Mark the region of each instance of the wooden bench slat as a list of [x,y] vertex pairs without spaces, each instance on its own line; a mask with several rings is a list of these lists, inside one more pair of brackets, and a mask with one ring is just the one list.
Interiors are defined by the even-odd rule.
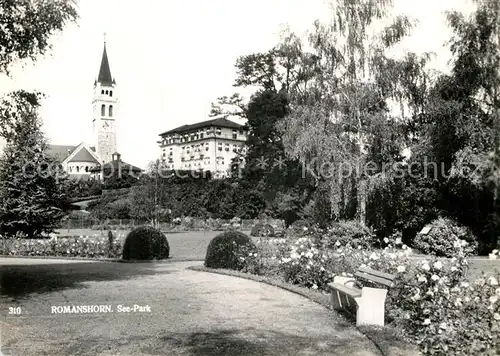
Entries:
[[341,284],[335,283],[334,284],[333,282],[328,284],[329,289],[333,291],[338,291],[342,293],[350,296],[353,298],[360,297],[361,295],[361,290],[356,288],[350,288],[345,286]]
[[396,276],[394,275],[379,271],[366,267],[361,267],[357,270],[360,272],[363,272],[370,275],[375,275],[373,276],[379,277],[390,280],[394,280]]
[[359,272],[359,271],[355,273],[355,275],[356,277],[380,284],[388,287],[392,287],[394,285],[393,284],[392,280],[390,280],[383,278],[367,274],[368,273]]

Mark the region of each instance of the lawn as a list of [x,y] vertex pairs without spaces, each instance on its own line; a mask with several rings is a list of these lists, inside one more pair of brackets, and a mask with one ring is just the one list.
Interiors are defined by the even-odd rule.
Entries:
[[[215,236],[221,233],[220,231],[193,231],[191,232],[169,232],[165,234],[169,242],[170,248],[170,256],[173,261],[200,260],[204,260],[208,245]],[[490,260],[486,257],[475,257],[469,259],[470,270],[469,271],[469,278],[472,280],[481,276],[483,270],[488,275],[495,273],[495,271],[500,271],[500,260]],[[60,238],[86,236],[99,241],[104,245],[107,243],[107,231],[94,230],[88,229],[62,229],[58,231]],[[266,244],[267,238],[253,238],[256,243],[263,242],[263,248],[268,249],[267,253],[272,254],[272,250],[276,250],[275,243]],[[113,231],[118,241],[122,244],[128,231],[124,230]],[[422,255],[416,255],[411,258],[417,261],[430,257]],[[243,232],[249,235],[249,230]]]
[[[204,260],[206,254],[206,250],[211,240],[217,235],[221,233],[220,231],[193,231],[191,232],[173,232],[165,233],[170,246],[170,255],[172,259],[177,261],[188,260]],[[60,238],[79,236],[86,236],[98,238],[102,238],[102,243],[107,243],[107,232],[87,229],[78,229],[68,230],[64,229],[62,230],[58,230]],[[128,231],[121,231],[112,232],[116,235],[117,239],[123,242]],[[244,231],[244,233],[249,234],[249,231]]]

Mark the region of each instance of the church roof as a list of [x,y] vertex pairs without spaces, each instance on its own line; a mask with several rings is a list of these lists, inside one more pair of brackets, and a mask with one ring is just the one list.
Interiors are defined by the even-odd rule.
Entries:
[[111,74],[109,62],[106,49],[106,43],[104,43],[104,49],[99,72],[97,82],[98,82],[104,85],[111,85],[115,84],[115,82],[112,77]]
[[85,147],[82,147],[71,159],[69,162],[86,162],[99,163]]
[[161,137],[168,134],[179,133],[183,133],[203,128],[208,127],[215,126],[229,128],[240,129],[244,126],[224,118],[218,118],[204,121],[197,123],[188,125],[184,125],[160,134]]
[[[80,145],[48,145],[47,152],[47,154],[51,157],[55,158],[62,162],[63,161]],[[95,147],[90,147],[90,148],[95,154]],[[75,155],[75,157],[79,155],[81,151]],[[96,161],[93,158],[92,162]]]
[[73,151],[77,146],[75,145],[48,145],[47,154],[52,157],[62,161],[68,157]]

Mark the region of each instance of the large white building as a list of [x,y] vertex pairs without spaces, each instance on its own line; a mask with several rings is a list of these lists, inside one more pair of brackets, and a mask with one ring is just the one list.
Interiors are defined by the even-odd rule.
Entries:
[[111,73],[106,47],[105,42],[98,76],[93,85],[93,97],[92,101],[93,109],[92,123],[93,127],[93,147],[83,142],[77,145],[49,145],[48,153],[60,161],[65,171],[73,178],[100,178],[103,168],[120,167],[120,171],[127,170],[131,170],[137,173],[141,171],[140,169],[121,161],[120,156],[117,152],[116,127],[116,122],[118,103],[118,97],[116,89],[116,82]]
[[158,141],[161,151],[161,162],[166,169],[173,170],[200,170],[209,171],[213,173],[215,177],[226,176],[230,170],[232,158],[245,153],[245,144],[248,134],[243,125],[236,123],[225,118],[218,118],[189,125],[184,125],[160,134],[161,140]]

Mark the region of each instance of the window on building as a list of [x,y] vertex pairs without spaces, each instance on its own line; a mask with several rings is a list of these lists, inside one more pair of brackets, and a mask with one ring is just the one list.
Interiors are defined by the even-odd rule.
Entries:
[[205,148],[205,151],[209,151],[209,147],[207,145]]
[[243,135],[243,131],[241,129],[239,132],[240,135]]
[[233,133],[232,137],[233,139],[237,139],[237,133]]
[[85,172],[87,172],[88,174],[89,168],[87,165],[85,168]]
[[112,117],[113,115],[113,107],[111,104],[109,107],[109,116]]
[[221,134],[221,128],[216,128],[216,134],[220,136]]
[[201,134],[200,132],[200,139],[203,139],[204,137],[203,131]]
[[110,95],[112,98],[113,95],[113,91],[110,91]]
[[101,90],[101,94],[105,94],[105,91],[103,90]]
[[79,166],[76,167],[76,171],[78,174],[79,170]]
[[108,90],[107,91],[106,89],[105,94],[108,95]]
[[102,104],[101,109],[101,116],[105,116],[106,112],[106,108],[104,104]]

